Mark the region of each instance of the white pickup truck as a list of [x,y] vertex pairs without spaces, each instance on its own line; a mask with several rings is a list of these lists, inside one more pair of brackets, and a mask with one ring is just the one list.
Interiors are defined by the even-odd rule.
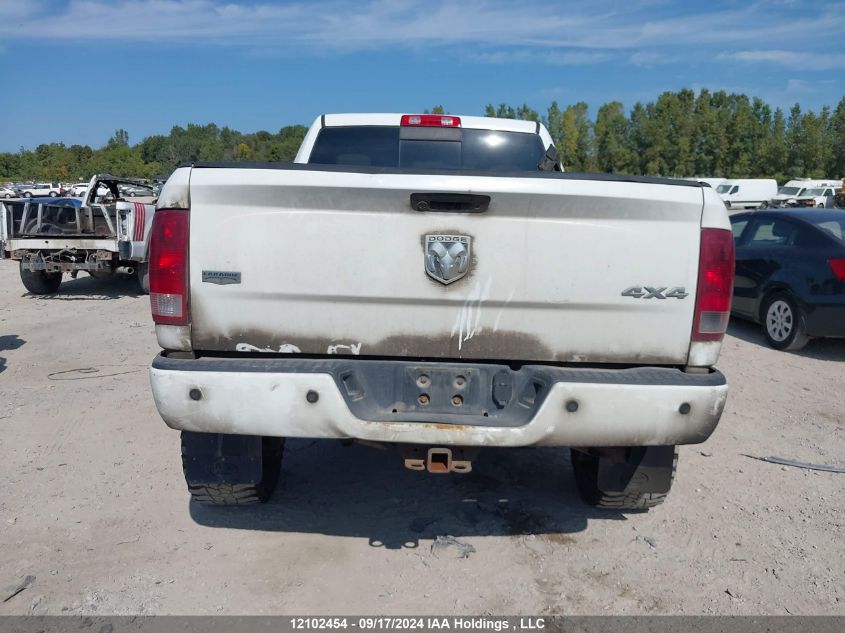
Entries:
[[714,368],[729,317],[734,267],[733,242],[725,206],[715,191],[696,182],[599,174],[562,174],[550,136],[542,125],[523,121],[461,116],[371,114],[322,116],[311,127],[293,164],[195,164],[176,169],[161,192],[154,218],[150,265],[151,307],[162,352],[152,363],[151,382],[156,406],[167,425],[182,432],[183,466],[192,498],[209,504],[241,504],[267,500],[278,479],[284,438],[320,438],[395,445],[408,468],[435,473],[469,473],[478,449],[537,446],[570,447],[576,486],[588,504],[619,509],[645,509],[662,502],[672,482],[677,445],[704,442],[718,424],[727,396],[726,379]]
[[[0,257],[19,260],[21,280],[26,289],[33,294],[52,294],[58,290],[66,272],[75,278],[81,270],[97,278],[109,277],[119,271],[137,276],[142,292],[148,292],[147,258],[149,238],[156,195],[153,189],[134,181],[103,174],[94,176],[89,183],[83,200],[72,198],[37,198],[0,203]],[[122,189],[132,185],[134,196],[125,195]]]

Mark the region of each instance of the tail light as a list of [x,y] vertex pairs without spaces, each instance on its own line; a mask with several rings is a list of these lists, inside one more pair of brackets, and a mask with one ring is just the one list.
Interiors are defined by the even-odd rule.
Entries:
[[153,319],[156,324],[177,325],[187,325],[189,321],[188,308],[188,256],[189,214],[188,210],[166,209],[155,212],[151,229],[149,270],[150,300]]
[[455,116],[434,114],[422,114],[420,115],[402,115],[400,123],[401,126],[427,127],[461,127],[461,119]]
[[730,315],[733,287],[735,256],[732,232],[728,230],[704,228],[701,232],[698,285],[696,299],[692,341],[720,341],[726,331]]
[[833,272],[834,276],[840,281],[845,281],[845,259],[829,259],[827,262]]

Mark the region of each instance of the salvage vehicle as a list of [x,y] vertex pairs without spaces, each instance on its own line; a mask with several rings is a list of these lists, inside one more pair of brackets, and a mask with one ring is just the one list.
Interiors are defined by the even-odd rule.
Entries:
[[803,191],[803,193],[795,199],[794,205],[789,206],[804,207],[831,208],[834,206],[834,200],[837,189],[833,186],[810,188]]
[[817,186],[814,182],[807,179],[794,179],[789,181],[782,186],[778,188],[777,193],[769,202],[768,206],[771,208],[780,208],[790,206],[794,206],[796,198],[801,195],[807,188]]
[[845,338],[845,210],[783,209],[733,215],[730,220],[736,243],[736,272],[732,313],[736,316],[762,324],[765,337],[771,347],[782,350],[797,350],[803,348],[813,337]]
[[678,445],[705,442],[718,424],[727,396],[726,378],[714,368],[729,317],[733,271],[733,242],[725,206],[713,189],[698,182],[606,174],[563,173],[549,133],[540,123],[494,118],[442,115],[355,114],[320,116],[308,130],[294,163],[196,163],[177,168],[162,190],[153,221],[150,263],[150,301],[160,352],[149,373],[155,404],[166,425],[181,431],[184,473],[191,496],[200,503],[234,505],[266,501],[278,481],[284,438],[334,439],[395,447],[408,469],[433,473],[469,473],[478,450],[520,447],[570,447],[576,486],[587,503],[613,509],[647,509],[662,502],[673,483]]
[[145,202],[124,200],[118,187],[125,184],[136,185],[134,181],[106,175],[93,176],[83,198],[44,198],[0,203],[0,257],[19,260],[21,280],[28,291],[34,294],[50,294],[58,291],[64,272],[75,278],[81,270],[97,278],[109,277],[117,273],[136,275],[143,291],[148,291],[148,245],[155,198],[151,188]]

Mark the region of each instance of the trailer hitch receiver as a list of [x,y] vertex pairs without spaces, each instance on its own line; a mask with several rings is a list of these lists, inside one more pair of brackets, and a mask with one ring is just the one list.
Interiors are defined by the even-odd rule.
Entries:
[[456,473],[465,474],[471,472],[472,468],[472,464],[470,460],[454,460],[451,448],[439,447],[428,448],[425,459],[418,457],[409,457],[404,460],[405,467],[411,470],[424,471],[440,474]]

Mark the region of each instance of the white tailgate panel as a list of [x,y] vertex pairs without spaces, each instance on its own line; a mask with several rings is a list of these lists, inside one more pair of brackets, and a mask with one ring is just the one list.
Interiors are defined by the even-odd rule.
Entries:
[[[287,170],[194,168],[191,174],[191,309],[194,350],[262,351],[490,359],[639,363],[684,363],[688,353],[696,283],[703,190],[691,187],[563,179],[369,174]],[[447,286],[428,277],[424,269],[423,237],[433,233],[470,235],[472,263],[467,276]],[[486,213],[417,212],[409,207],[410,192],[485,193],[493,198]],[[646,299],[621,296],[630,286],[683,287],[690,294],[684,299]],[[218,285],[202,282],[202,271],[241,272],[241,284]]]

